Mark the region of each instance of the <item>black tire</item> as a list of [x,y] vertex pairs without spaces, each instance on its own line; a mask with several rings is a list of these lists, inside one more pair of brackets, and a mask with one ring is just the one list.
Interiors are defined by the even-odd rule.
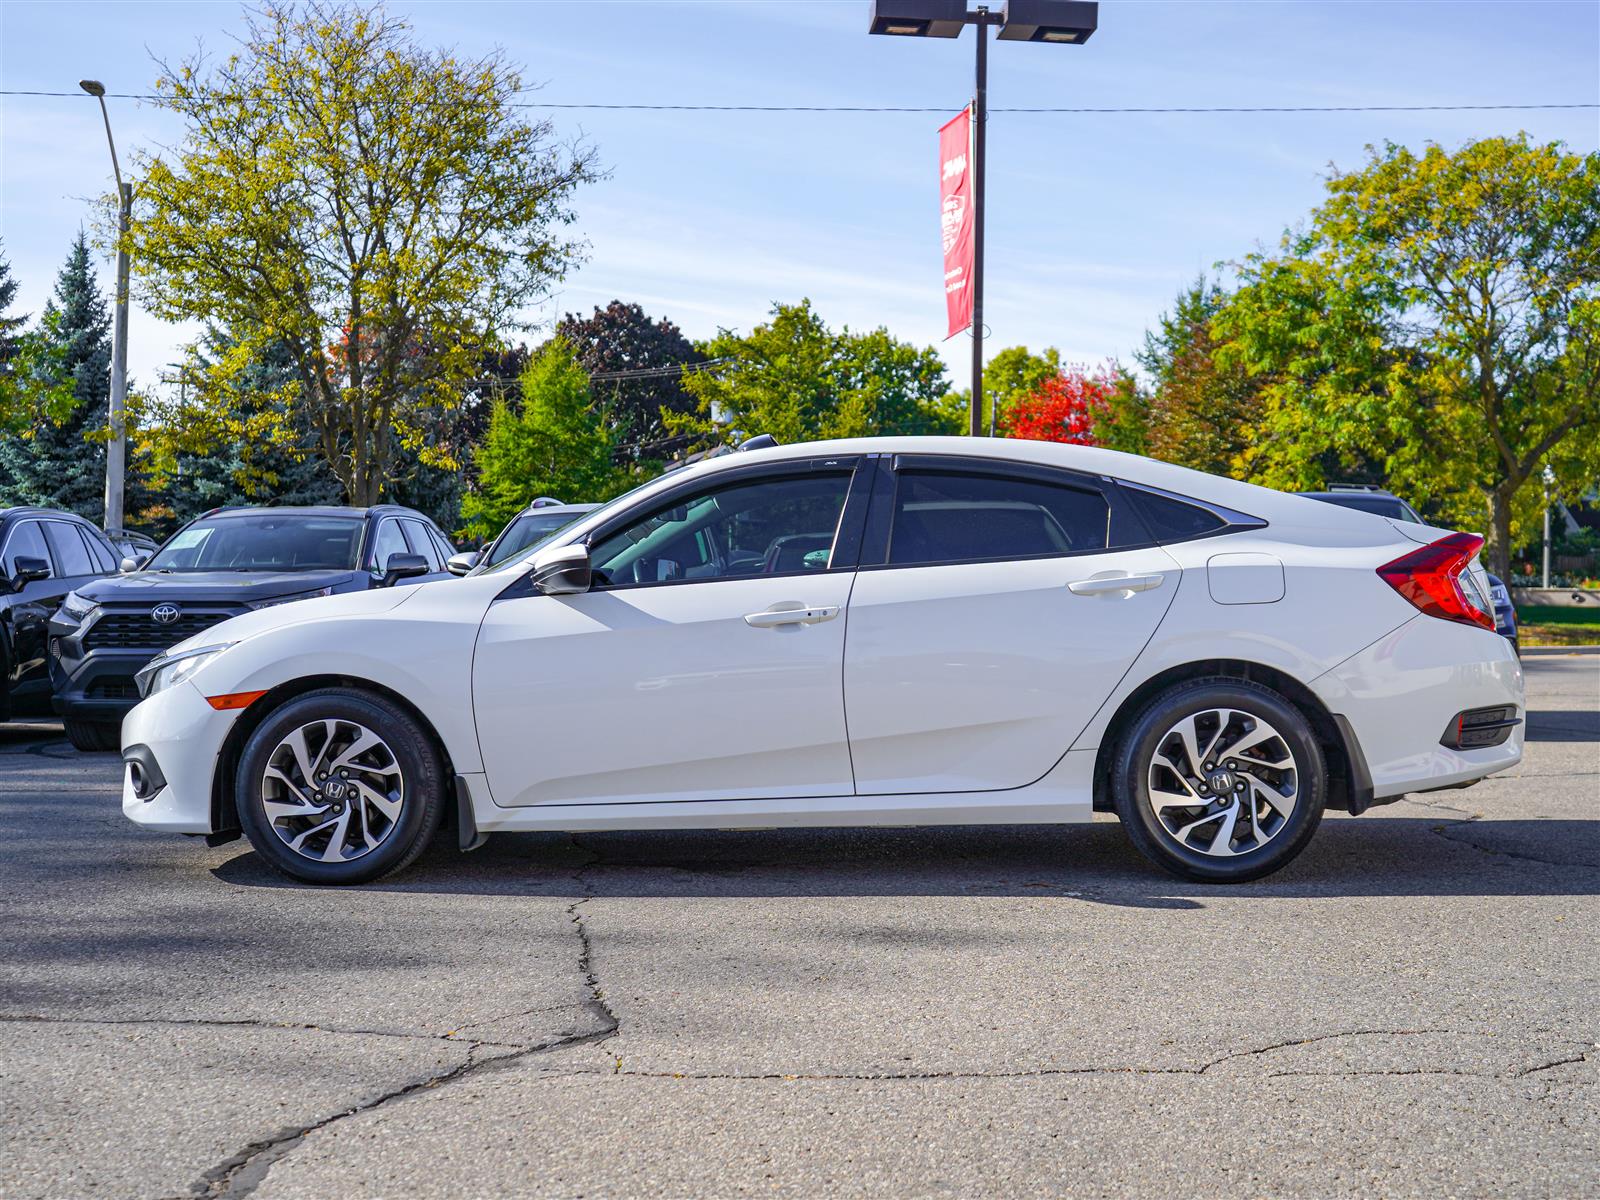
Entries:
[[120,751],[120,722],[92,721],[65,719],[63,723],[66,735],[72,746],[80,752],[100,753]]
[[[306,882],[329,885],[361,884],[405,869],[422,853],[441,824],[446,781],[443,761],[432,736],[408,713],[383,697],[354,689],[332,688],[306,693],[271,712],[253,732],[244,746],[235,780],[236,804],[241,828],[257,852],[282,873]],[[389,821],[377,807],[356,800],[336,801],[330,795],[338,780],[323,785],[330,794],[316,793],[317,816],[290,819],[283,835],[266,813],[264,786],[281,790],[283,785],[263,779],[270,761],[284,762],[284,742],[299,730],[325,721],[335,721],[335,738],[346,737],[351,726],[360,726],[382,739],[381,756],[375,751],[352,760],[384,761],[398,771],[399,814]],[[368,851],[352,845],[347,840],[382,823],[377,844]],[[322,861],[316,856],[330,845],[337,831],[343,839],[338,854],[354,851],[359,856]],[[347,822],[324,834],[310,831],[330,823],[322,818],[349,808]],[[350,769],[371,782],[384,774],[353,764]],[[291,848],[289,834],[300,836],[305,852]],[[297,783],[303,782],[296,767],[289,768]],[[317,750],[315,766],[327,765]]]
[[[1122,737],[1114,760],[1113,791],[1114,807],[1131,841],[1142,854],[1177,877],[1199,882],[1238,883],[1266,876],[1291,862],[1304,848],[1319,826],[1327,796],[1327,771],[1321,748],[1304,714],[1277,692],[1260,684],[1223,676],[1183,682],[1158,696],[1137,715]],[[1293,809],[1285,816],[1262,798],[1254,803],[1264,822],[1278,822],[1259,843],[1249,832],[1258,826],[1244,825],[1236,849],[1231,837],[1222,856],[1196,848],[1196,840],[1213,839],[1213,850],[1227,832],[1241,830],[1238,817],[1230,824],[1224,815],[1228,803],[1214,799],[1187,809],[1175,806],[1162,809],[1174,824],[1194,830],[1182,840],[1162,822],[1152,799],[1151,776],[1158,751],[1170,768],[1172,758],[1188,761],[1180,739],[1171,740],[1177,725],[1215,709],[1245,714],[1243,720],[1215,740],[1222,751],[1215,764],[1219,773],[1226,772],[1226,746],[1243,742],[1230,731],[1263,720],[1279,735],[1276,742],[1263,743],[1263,753],[1275,755],[1294,770],[1291,783],[1282,771],[1270,767],[1265,772],[1295,790]],[[1156,785],[1173,780],[1172,792],[1186,786],[1162,766]],[[1259,796],[1246,777],[1244,794]],[[1237,789],[1239,773],[1227,772]],[[1293,761],[1281,758],[1285,749]]]

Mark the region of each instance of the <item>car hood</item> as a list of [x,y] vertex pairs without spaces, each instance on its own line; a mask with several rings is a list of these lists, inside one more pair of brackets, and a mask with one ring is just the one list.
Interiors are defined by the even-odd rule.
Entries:
[[398,587],[332,595],[278,605],[234,617],[206,629],[192,637],[169,648],[165,653],[169,655],[185,649],[224,643],[235,643],[285,626],[335,618],[376,616],[392,610],[417,593],[419,587]]
[[309,571],[237,572],[233,571],[177,572],[142,571],[96,580],[77,588],[79,594],[98,603],[121,603],[198,602],[247,604],[327,587],[344,588],[356,581],[363,573],[346,570],[314,570]]

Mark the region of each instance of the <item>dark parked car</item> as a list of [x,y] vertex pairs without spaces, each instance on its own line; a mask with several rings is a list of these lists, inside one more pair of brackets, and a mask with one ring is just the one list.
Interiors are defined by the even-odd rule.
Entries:
[[1491,587],[1491,594],[1494,605],[1497,632],[1509,639],[1513,647],[1520,656],[1520,638],[1516,613],[1508,587],[1499,577],[1489,573],[1488,577]]
[[115,572],[120,558],[115,548],[93,524],[73,514],[48,508],[0,508],[0,720],[23,715],[49,715],[51,708],[51,684],[47,661],[47,623],[63,597],[75,588]]
[[170,538],[141,570],[87,582],[66,595],[50,624],[50,657],[55,709],[63,716],[68,737],[79,750],[117,750],[122,716],[139,701],[134,674],[160,651],[230,617],[272,605],[442,575],[453,548],[432,520],[409,508],[385,505],[370,507],[243,508],[215,510],[193,520]]
[[140,532],[123,529],[107,529],[105,535],[123,559],[131,559],[138,562],[149,559],[159,548],[160,543],[153,538]]
[[451,559],[446,568],[455,574],[465,575],[474,570],[487,570],[536,545],[554,533],[599,507],[599,504],[565,504],[549,497],[541,497],[512,519],[491,544],[483,550],[460,554]]

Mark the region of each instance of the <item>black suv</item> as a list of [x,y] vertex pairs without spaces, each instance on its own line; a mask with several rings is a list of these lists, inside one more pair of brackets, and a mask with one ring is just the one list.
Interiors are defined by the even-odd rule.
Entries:
[[95,525],[74,514],[52,509],[18,507],[0,509],[0,722],[14,716],[50,714],[51,689],[47,660],[47,622],[63,596],[73,589],[116,571],[120,555]]
[[440,576],[454,548],[431,520],[412,509],[386,504],[369,508],[326,507],[214,509],[181,528],[139,570],[87,583],[67,595],[50,623],[50,659],[56,711],[63,716],[68,739],[80,750],[117,750],[122,716],[139,701],[133,675],[157,653],[228,618],[271,605]]

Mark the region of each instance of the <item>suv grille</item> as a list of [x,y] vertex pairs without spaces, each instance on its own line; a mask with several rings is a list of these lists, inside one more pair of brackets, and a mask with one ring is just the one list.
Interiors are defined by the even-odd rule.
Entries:
[[175,622],[160,625],[151,618],[149,606],[131,611],[106,610],[85,635],[84,646],[86,650],[108,649],[144,649],[159,651],[246,610],[242,608],[222,611],[183,611]]
[[139,694],[133,677],[116,676],[101,678],[92,683],[85,693],[90,699],[124,700],[139,700]]

